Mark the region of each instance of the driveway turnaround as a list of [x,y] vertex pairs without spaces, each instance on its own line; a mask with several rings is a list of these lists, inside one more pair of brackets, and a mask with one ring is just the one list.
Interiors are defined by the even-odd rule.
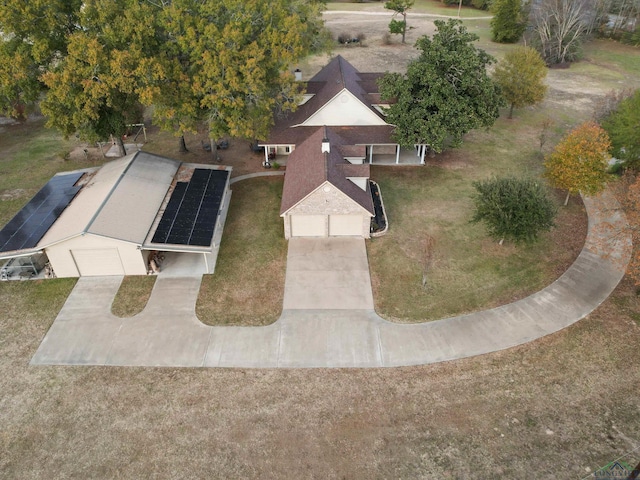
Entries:
[[31,364],[50,364],[209,367],[382,367],[425,364],[473,356],[500,350],[531,341],[569,326],[587,315],[609,296],[624,274],[631,252],[631,242],[626,221],[614,197],[607,192],[584,199],[589,217],[589,230],[583,250],[570,269],[548,287],[522,300],[493,309],[427,323],[407,325],[387,322],[374,313],[364,239],[290,239],[283,314],[276,323],[263,327],[208,327],[198,321],[194,308],[202,277],[158,277],[147,307],[141,314],[129,319],[119,319],[110,314],[110,306],[121,282],[121,277],[82,277],[79,281],[32,359]]

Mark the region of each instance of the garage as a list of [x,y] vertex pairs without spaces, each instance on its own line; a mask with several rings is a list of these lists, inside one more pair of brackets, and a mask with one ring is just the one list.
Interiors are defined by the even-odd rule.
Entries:
[[146,275],[149,271],[149,255],[153,252],[167,252],[167,261],[159,271],[172,269],[182,274],[191,272],[212,273],[230,200],[229,182],[231,167],[188,164],[144,152],[136,152],[96,168],[89,168],[55,175],[0,232],[0,259],[12,259],[13,263],[4,272],[5,279],[21,277],[22,272],[37,275],[45,265],[23,267],[22,263],[36,256],[47,256],[49,276],[65,277],[121,275]]
[[290,216],[291,220],[291,236],[298,237],[326,237],[326,215],[296,215]]
[[362,215],[329,215],[329,236],[362,236],[362,227],[363,219]]
[[106,248],[102,249],[77,249],[71,251],[74,260],[78,269],[80,276],[122,275],[125,274],[120,256],[116,248]]

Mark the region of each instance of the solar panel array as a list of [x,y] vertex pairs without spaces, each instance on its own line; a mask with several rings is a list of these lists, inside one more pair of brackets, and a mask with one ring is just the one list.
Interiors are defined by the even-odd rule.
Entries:
[[224,170],[195,169],[190,181],[177,183],[152,239],[152,243],[165,244],[199,246],[207,246],[211,244],[229,172]]
[[0,252],[5,252],[32,248],[36,246],[41,239],[69,204],[81,188],[74,185],[84,173],[80,172],[55,176],[36,194],[0,232]]

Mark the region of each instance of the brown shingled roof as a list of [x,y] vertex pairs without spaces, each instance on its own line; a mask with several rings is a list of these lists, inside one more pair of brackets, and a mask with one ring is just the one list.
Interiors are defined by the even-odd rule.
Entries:
[[[282,197],[280,213],[285,213],[326,181],[333,185],[361,206],[370,213],[374,213],[370,189],[363,190],[345,177],[350,176],[368,176],[368,165],[352,165],[344,159],[339,147],[344,141],[335,131],[326,127],[315,127],[315,131],[291,153],[288,159]],[[330,153],[322,153],[321,148],[322,141],[326,137],[329,141],[331,146]]]
[[301,136],[296,130],[306,127],[292,127],[303,123],[345,88],[354,95],[376,115],[383,118],[377,110],[371,107],[371,103],[379,103],[371,99],[379,100],[378,89],[375,80],[384,74],[378,73],[360,73],[348,62],[339,55],[334,58],[313,77],[306,83],[306,91],[315,95],[305,103],[298,107],[296,111],[275,119],[275,124],[271,132],[269,139],[261,144],[297,144]]

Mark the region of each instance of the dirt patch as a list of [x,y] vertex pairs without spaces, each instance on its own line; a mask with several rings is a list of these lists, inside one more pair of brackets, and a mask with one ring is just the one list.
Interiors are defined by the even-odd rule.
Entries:
[[22,189],[12,189],[14,190],[9,190],[5,191],[0,195],[0,199],[1,201],[5,201],[12,200],[24,197],[27,193],[26,190]]

